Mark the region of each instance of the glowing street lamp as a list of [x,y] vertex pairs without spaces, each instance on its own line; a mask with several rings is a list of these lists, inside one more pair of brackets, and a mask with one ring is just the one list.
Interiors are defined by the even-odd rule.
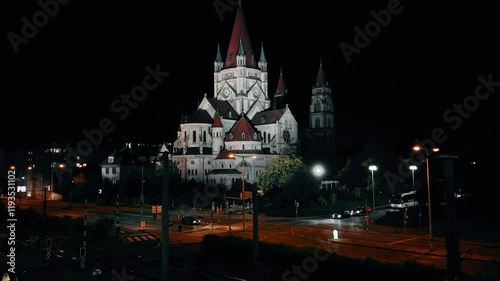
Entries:
[[372,180],[372,193],[373,199],[372,197],[373,201],[373,211],[375,211],[375,195],[374,188],[375,190],[374,177],[374,171],[376,171],[378,169],[377,166],[373,165],[371,165],[368,167],[371,172]]
[[416,165],[412,165],[408,168],[412,171],[412,183],[414,199],[414,206],[416,206],[415,191],[415,186],[414,173],[416,169],[417,171],[417,167]]
[[323,167],[320,165],[316,165],[313,167],[313,171],[314,175],[318,177],[318,178],[322,176],[324,173],[325,172]]
[[325,170],[323,166],[318,164],[312,168],[312,172],[320,181],[320,189],[322,186],[321,177],[325,174]]
[[432,225],[431,204],[430,185],[429,164],[428,158],[429,158],[431,151],[434,152],[438,152],[440,148],[434,148],[430,151],[427,149],[420,146],[415,146],[414,145],[413,150],[419,152],[419,151],[423,151],[425,156],[426,170],[427,184],[428,206],[428,210],[429,232],[429,248],[432,253],[433,249],[433,242]]

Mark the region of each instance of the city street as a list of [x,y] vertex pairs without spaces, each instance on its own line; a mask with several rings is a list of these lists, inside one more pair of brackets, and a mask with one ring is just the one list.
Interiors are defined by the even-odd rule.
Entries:
[[[425,229],[407,229],[378,225],[374,222],[366,228],[364,215],[338,221],[328,217],[302,218],[275,218],[260,215],[259,220],[259,241],[271,243],[285,243],[300,247],[318,247],[329,252],[334,252],[339,255],[359,259],[373,258],[381,262],[400,263],[407,260],[446,269],[446,240],[442,237],[434,237],[433,243],[434,247],[433,252],[429,251],[428,234]],[[93,263],[98,262],[94,257],[99,257],[103,260],[113,260],[112,264],[105,265],[108,268],[116,268],[122,265],[131,265],[148,256],[152,260],[158,261],[161,254],[161,222],[152,216],[151,207],[144,209],[141,216],[141,208],[119,206],[122,244],[113,251],[89,247],[88,257]],[[211,214],[209,211],[189,210],[179,210],[173,209],[169,214],[174,225],[170,228],[169,243],[173,248],[199,243],[206,234],[225,235],[235,235],[249,238],[253,237],[252,214],[245,215],[245,232],[242,228],[241,215]],[[466,274],[500,275],[500,245],[480,241],[460,240],[460,251],[463,257],[461,271]],[[48,211],[50,215],[70,215],[75,217],[82,216],[86,207],[82,204],[74,203],[71,210],[67,210],[67,202],[48,201]],[[93,221],[104,216],[112,218],[116,215],[116,206],[106,206],[94,204],[87,204],[88,220]],[[178,213],[199,216],[203,222],[199,225],[182,225],[182,232],[178,231]],[[40,202],[25,200],[22,207],[41,206]],[[382,215],[386,210],[380,209],[370,216],[370,221],[376,221],[377,216]],[[61,259],[70,259],[55,249],[53,255],[59,255]],[[145,228],[140,227],[141,219],[146,221]],[[141,270],[137,268],[136,273]]]

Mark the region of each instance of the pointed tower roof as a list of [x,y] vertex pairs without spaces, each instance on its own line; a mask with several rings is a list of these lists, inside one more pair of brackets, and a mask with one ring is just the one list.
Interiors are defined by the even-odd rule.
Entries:
[[243,12],[242,4],[240,0],[237,10],[236,16],[228,49],[226,59],[224,66],[225,68],[229,68],[236,67],[236,57],[238,53],[240,46],[240,38],[246,55],[246,67],[257,67],[253,50],[247,28],[246,23]]
[[328,86],[322,66],[322,59],[320,59],[320,64],[319,68],[315,85],[317,87]]
[[220,44],[218,43],[216,56],[216,60],[214,61],[218,62],[222,62],[222,57],[220,49]]
[[244,47],[242,41],[241,36],[239,42],[238,55],[245,55]]
[[276,93],[284,93],[286,90],[286,88],[283,76],[282,68],[280,68],[280,75],[276,91]]
[[262,42],[261,46],[260,61],[262,62],[266,62],[266,60],[264,52],[263,44]]
[[218,127],[223,127],[220,115],[219,116],[218,110],[215,114],[213,120],[214,118],[212,125],[213,128]]
[[251,123],[247,116],[243,112],[237,121],[226,135],[224,140],[225,142],[234,141],[259,141],[259,136],[258,131]]

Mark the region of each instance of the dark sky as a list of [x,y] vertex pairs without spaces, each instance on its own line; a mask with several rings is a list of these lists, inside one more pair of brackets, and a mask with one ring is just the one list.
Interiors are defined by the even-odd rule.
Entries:
[[[500,82],[497,10],[489,4],[459,2],[435,3],[436,1],[244,1],[245,14],[254,50],[258,50],[263,42],[269,66],[270,94],[275,92],[280,66],[282,69],[290,97],[290,108],[301,124],[306,122],[311,89],[317,73],[320,57],[333,92],[339,143],[343,145],[377,142],[391,146],[395,151],[404,152],[416,139],[429,139],[436,128],[443,128],[448,139],[441,145],[451,151],[492,144],[493,128],[499,128],[493,120],[500,89],[479,101],[474,95],[476,87],[481,84],[477,77]],[[70,139],[76,141],[86,138],[82,131],[99,129],[99,122],[109,117],[115,128],[113,132],[104,134],[105,138],[139,140],[149,142],[173,141],[182,113],[192,113],[205,93],[210,97],[213,95],[213,64],[218,42],[225,56],[235,15],[235,1],[71,1],[46,8],[52,11],[44,24],[43,17],[35,17],[39,25],[37,32],[25,28],[24,18],[33,23],[33,16],[42,14],[43,9],[37,1],[8,1],[2,8],[3,70],[2,141],[6,144],[34,145],[52,140]],[[112,110],[111,105],[116,101],[121,105],[121,94],[129,94],[136,85],[141,85],[147,66],[170,74],[126,115],[123,111]],[[448,114],[448,121],[443,116],[455,104],[470,102],[468,115],[458,118],[456,112]],[[340,46],[342,43],[359,49],[347,59]],[[369,43],[356,37],[357,30],[365,30],[369,26]],[[376,17],[386,21],[375,25]],[[480,93],[489,93],[484,86]]]

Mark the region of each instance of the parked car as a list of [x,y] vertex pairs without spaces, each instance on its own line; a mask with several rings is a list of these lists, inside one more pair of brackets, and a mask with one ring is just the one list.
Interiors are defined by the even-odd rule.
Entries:
[[201,224],[201,219],[199,217],[189,216],[184,216],[183,218],[182,216],[181,222],[182,224],[191,225],[197,225]]
[[352,215],[352,211],[350,210],[343,210],[343,211],[336,213],[335,212],[332,216],[332,218],[337,219],[341,219],[350,218]]

